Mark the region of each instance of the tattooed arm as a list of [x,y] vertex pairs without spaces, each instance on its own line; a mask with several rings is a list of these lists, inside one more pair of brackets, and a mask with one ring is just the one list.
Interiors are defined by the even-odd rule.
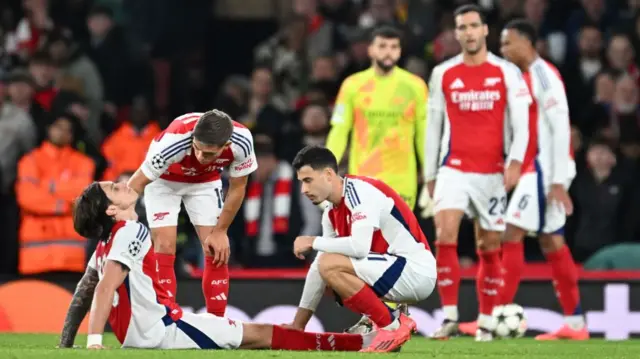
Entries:
[[99,280],[98,273],[94,268],[88,267],[85,273],[77,286],[65,319],[64,325],[60,339],[59,346],[61,348],[69,348],[73,346],[79,327],[91,306],[94,291]]

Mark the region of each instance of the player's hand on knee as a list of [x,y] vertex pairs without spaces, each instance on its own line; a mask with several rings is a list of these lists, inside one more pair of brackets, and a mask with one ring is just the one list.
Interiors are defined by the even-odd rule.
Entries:
[[230,248],[229,239],[226,231],[221,230],[213,228],[215,229],[209,234],[205,240],[205,246],[209,249],[211,253],[214,258],[214,263],[218,266],[225,265],[228,263],[230,255]]
[[435,203],[432,198],[429,191],[428,186],[425,185],[422,189],[419,198],[418,202],[418,206],[420,209],[420,214],[422,218],[429,218],[434,215],[434,211]]
[[298,236],[294,242],[294,255],[299,259],[304,260],[306,255],[312,251],[313,247],[313,242],[316,238],[313,236]]

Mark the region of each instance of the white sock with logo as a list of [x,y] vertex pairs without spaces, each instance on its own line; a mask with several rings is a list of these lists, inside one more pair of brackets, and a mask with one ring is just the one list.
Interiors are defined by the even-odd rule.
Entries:
[[458,310],[457,306],[443,306],[443,311],[445,315],[445,319],[456,322],[458,321]]
[[584,316],[580,315],[573,315],[569,316],[565,316],[565,322],[571,329],[576,330],[582,330],[586,325],[585,319]]

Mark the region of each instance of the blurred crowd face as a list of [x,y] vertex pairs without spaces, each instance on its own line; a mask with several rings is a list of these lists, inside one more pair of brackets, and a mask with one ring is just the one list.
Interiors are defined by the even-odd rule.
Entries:
[[587,160],[589,167],[595,171],[600,172],[610,171],[616,164],[616,159],[615,155],[609,147],[601,144],[596,144],[591,146],[587,152]]
[[91,16],[87,20],[87,26],[92,36],[100,38],[106,36],[107,34],[113,26],[113,21],[109,16],[102,14],[96,14]]
[[595,101],[599,103],[612,103],[615,90],[615,83],[613,79],[609,74],[605,73],[601,73],[596,77],[595,82]]
[[378,68],[386,72],[390,71],[394,67],[395,67],[401,56],[401,48],[400,39],[394,38],[385,38],[380,36],[376,36],[369,47],[369,55]]
[[592,16],[597,16],[603,13],[604,9],[605,9],[604,5],[604,0],[581,0],[582,6],[585,10],[586,12]]
[[610,64],[614,69],[625,71],[629,69],[627,68],[632,64],[634,56],[634,52],[631,44],[629,40],[626,36],[622,35],[617,35],[611,38],[607,51],[607,57]]
[[313,105],[307,107],[304,111],[302,115],[302,125],[305,133],[309,134],[313,134],[324,133],[328,127],[329,123],[329,120],[327,112],[324,108],[320,106]]
[[598,28],[592,27],[586,27],[581,30],[579,37],[578,44],[580,52],[583,57],[590,58],[598,58],[602,50],[602,35]]
[[307,25],[305,21],[300,19],[294,21],[289,24],[286,30],[286,38],[287,46],[290,50],[295,51],[299,51],[303,48],[305,41],[307,30]]
[[481,15],[476,12],[469,12],[467,13],[456,16],[455,21],[456,28],[455,31],[456,37],[465,53],[473,55],[477,53],[486,47],[486,37],[488,34],[488,26],[482,23]]
[[350,46],[350,52],[352,59],[359,63],[363,63],[368,61],[368,50],[369,44],[365,41],[354,41]]
[[614,105],[617,112],[624,113],[628,113],[632,112],[636,110],[639,98],[638,88],[636,83],[634,79],[630,76],[624,76],[618,80],[615,86],[614,99]]
[[[258,167],[255,173],[255,179],[259,182],[263,182],[267,181],[273,172],[276,168],[278,163],[277,158],[273,152],[268,153],[256,153],[256,158],[258,163]],[[257,144],[273,144],[273,140],[269,136],[265,135],[256,135],[253,141]]]
[[32,86],[28,83],[23,81],[17,81],[12,83],[8,87],[8,93],[13,103],[19,106],[26,105],[30,103],[32,99],[34,94],[34,90]]
[[460,44],[456,38],[455,31],[451,30],[444,30],[438,37],[438,42],[441,46],[441,52],[435,55],[438,61],[443,61],[457,55],[461,50]]
[[299,15],[302,15],[311,16],[315,14],[317,10],[317,1],[315,0],[294,0],[293,5],[294,12]]
[[67,146],[71,144],[73,140],[73,123],[68,118],[64,117],[59,117],[48,127],[48,140],[53,144],[58,147],[63,147]]
[[34,63],[29,65],[29,71],[35,82],[39,87],[46,87],[50,86],[53,82],[55,78],[55,74],[56,70],[54,66],[47,64],[38,63]]
[[150,115],[149,111],[149,107],[147,102],[145,98],[141,96],[134,98],[131,109],[131,122],[139,127],[144,127],[148,123]]
[[524,9],[525,17],[530,21],[536,24],[540,24],[544,20],[544,16],[547,9],[547,0],[526,0],[524,4]]
[[371,0],[369,8],[369,11],[376,23],[389,23],[393,22],[394,18],[394,10],[392,0]]
[[334,59],[330,57],[319,57],[314,60],[312,66],[312,78],[317,81],[324,80],[335,80],[337,76],[336,64]]
[[265,68],[259,68],[254,71],[252,75],[251,82],[251,87],[252,95],[262,99],[266,99],[271,95],[272,91],[273,84],[272,79],[272,72]]
[[50,44],[49,49],[49,53],[54,62],[58,64],[61,64],[66,61],[69,55],[69,49],[67,45],[64,41],[60,40],[54,42]]

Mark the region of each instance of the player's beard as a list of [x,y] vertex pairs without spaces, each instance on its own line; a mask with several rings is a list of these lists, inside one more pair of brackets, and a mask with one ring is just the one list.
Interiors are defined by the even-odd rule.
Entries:
[[385,63],[386,58],[381,60],[376,59],[375,62],[376,66],[385,73],[387,73],[389,72],[396,66],[397,62],[398,61],[392,61],[392,63],[388,65],[386,64]]
[[471,55],[475,55],[481,51],[485,46],[485,42],[484,39],[480,39],[476,42],[475,46],[468,47],[464,47],[464,51],[468,54]]

